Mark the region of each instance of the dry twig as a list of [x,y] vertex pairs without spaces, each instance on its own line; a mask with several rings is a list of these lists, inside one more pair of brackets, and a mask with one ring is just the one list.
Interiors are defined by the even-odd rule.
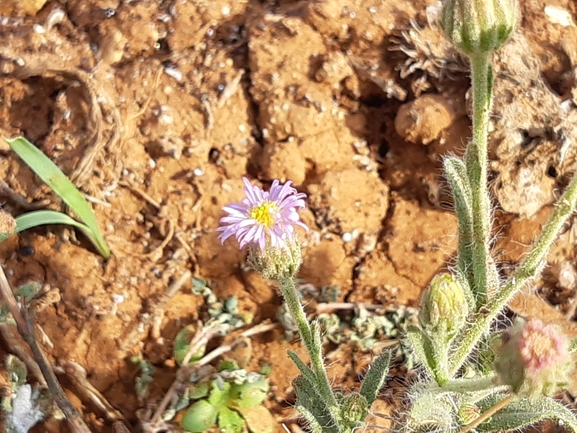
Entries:
[[91,433],[81,416],[65,394],[49,362],[46,358],[36,339],[34,319],[28,312],[26,308],[20,308],[16,300],[2,267],[0,265],[0,293],[4,301],[7,305],[17,325],[17,329],[24,340],[29,346],[32,352],[33,357],[37,364],[57,405],[64,414],[69,423],[72,433]]

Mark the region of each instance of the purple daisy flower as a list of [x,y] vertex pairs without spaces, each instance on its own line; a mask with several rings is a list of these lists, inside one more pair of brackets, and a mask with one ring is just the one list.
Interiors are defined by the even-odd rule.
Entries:
[[276,179],[267,193],[257,186],[253,186],[248,179],[243,177],[245,196],[240,203],[233,203],[222,208],[229,214],[220,219],[221,226],[216,230],[220,233],[219,238],[222,242],[234,235],[242,248],[248,244],[254,243],[259,245],[260,249],[264,251],[267,246],[285,248],[286,242],[294,240],[295,226],[299,226],[308,231],[308,227],[301,221],[296,209],[304,209],[306,194],[298,193],[296,189],[291,186],[291,180],[282,185]]

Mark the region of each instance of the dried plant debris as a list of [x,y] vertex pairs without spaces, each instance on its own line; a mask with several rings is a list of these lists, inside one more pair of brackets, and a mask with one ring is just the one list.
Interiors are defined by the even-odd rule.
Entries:
[[570,144],[577,142],[577,131],[574,126],[577,122],[577,109],[574,104],[564,104],[561,99],[545,82],[541,73],[539,61],[532,51],[526,38],[522,34],[517,34],[497,55],[494,108],[495,114],[492,118],[494,130],[490,136],[490,150],[496,160],[492,162],[491,168],[498,173],[494,189],[495,194],[504,210],[529,218],[536,214],[543,206],[553,203],[555,198],[554,191],[565,174],[574,171],[577,163],[577,148]]
[[417,315],[417,310],[409,307],[388,308],[385,312],[368,311],[363,305],[358,305],[354,311],[354,315],[343,316],[335,313],[322,313],[318,317],[323,333],[325,343],[342,344],[350,344],[363,351],[381,349],[399,343],[393,355],[393,359],[404,364],[409,371],[416,366],[416,361],[410,348],[399,342],[406,330],[407,326],[415,323]]
[[390,42],[389,51],[397,53],[401,58],[397,67],[401,79],[410,79],[411,90],[416,97],[425,91],[432,90],[442,91],[444,80],[453,80],[465,76],[467,69],[466,62],[458,52],[451,46],[442,33],[441,29],[434,23],[421,26],[412,19],[407,27],[397,29],[396,35],[391,38]]
[[26,433],[51,412],[51,400],[44,387],[34,388],[26,381],[27,372],[26,367],[17,357],[9,355],[6,360],[6,369],[8,373],[10,382],[10,394],[2,399],[1,408],[6,414],[6,428],[7,433]]

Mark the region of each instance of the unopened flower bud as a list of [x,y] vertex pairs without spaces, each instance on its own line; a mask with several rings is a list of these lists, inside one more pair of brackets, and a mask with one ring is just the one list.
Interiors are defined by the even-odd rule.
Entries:
[[536,397],[544,395],[551,395],[569,383],[569,378],[573,365],[569,350],[570,340],[553,325],[544,323],[537,319],[530,319],[525,322],[521,321],[500,336],[500,340],[495,349],[496,355],[495,368],[502,384],[510,385],[515,393],[525,397]]
[[369,413],[369,405],[365,397],[358,393],[353,393],[346,395],[336,395],[342,409],[342,417],[345,422],[354,427],[360,425]]
[[445,0],[440,19],[440,24],[446,35],[460,51],[469,56],[490,52],[499,49],[509,38],[515,29],[518,19],[518,7],[517,0]]
[[263,250],[256,244],[250,245],[247,261],[250,266],[269,280],[279,281],[294,277],[298,270],[302,262],[302,253],[300,243],[296,237],[293,239],[285,242],[284,247],[278,247],[268,246]]
[[463,289],[460,284],[452,274],[441,274],[435,276],[428,287],[422,295],[419,316],[419,322],[424,331],[430,334],[440,334],[448,339],[452,339],[465,323],[468,313],[468,306]]

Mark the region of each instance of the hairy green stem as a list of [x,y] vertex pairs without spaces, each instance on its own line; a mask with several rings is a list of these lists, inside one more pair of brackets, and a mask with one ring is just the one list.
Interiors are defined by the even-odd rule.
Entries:
[[491,388],[500,389],[504,386],[500,385],[495,385],[495,375],[469,379],[453,379],[446,382],[443,386],[436,388],[431,387],[431,390],[437,390],[445,392],[470,393],[471,392],[483,391]]
[[531,280],[535,277],[542,266],[550,248],[558,236],[563,226],[572,213],[577,203],[577,173],[575,173],[570,183],[557,204],[549,220],[533,245],[531,250],[514,273],[504,285],[496,292],[494,297],[488,302],[476,316],[471,324],[463,329],[458,340],[457,348],[451,357],[452,361],[449,371],[450,377],[454,377],[457,372],[478,343],[483,334],[487,332],[491,323],[512,297]]
[[338,412],[338,404],[332,390],[330,382],[324,366],[322,354],[322,348],[320,344],[315,344],[315,339],[312,331],[298,296],[293,278],[285,278],[282,280],[278,281],[280,289],[288,309],[298,328],[302,340],[308,353],[311,364],[311,368],[315,375],[319,393],[323,397],[328,410],[333,413],[335,419],[339,419]]
[[473,124],[472,139],[467,148],[465,160],[472,196],[473,234],[472,261],[474,280],[473,291],[479,305],[484,304],[488,298],[489,286],[489,273],[488,266],[490,254],[490,226],[491,216],[487,182],[488,156],[488,126],[492,95],[492,77],[490,59],[490,53],[483,53],[471,56],[472,87],[473,93],[473,113],[472,118]]

